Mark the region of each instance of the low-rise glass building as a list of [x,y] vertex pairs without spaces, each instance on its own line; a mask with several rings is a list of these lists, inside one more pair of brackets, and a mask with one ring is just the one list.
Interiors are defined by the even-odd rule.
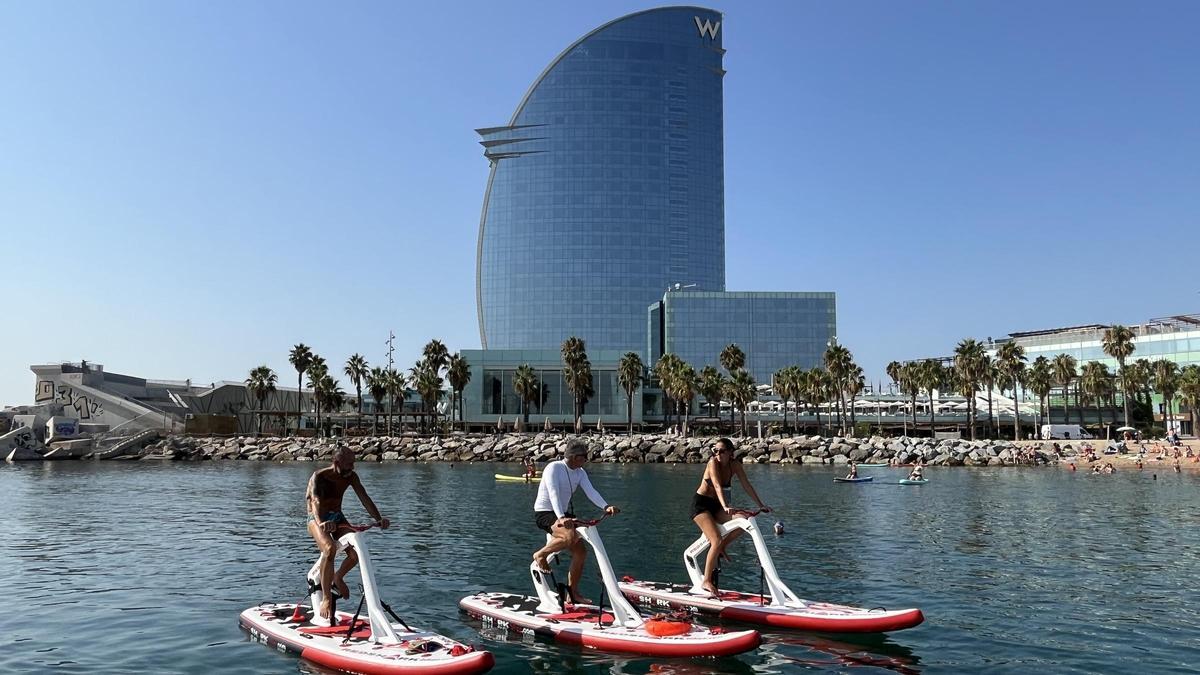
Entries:
[[719,354],[731,343],[738,345],[746,355],[746,368],[758,383],[770,383],[773,374],[784,367],[795,366],[810,368],[820,364],[825,349],[836,333],[836,294],[829,292],[717,292],[681,290],[665,292],[661,300],[648,307],[647,346],[650,367],[665,353],[672,353],[699,370],[708,364],[720,369]]

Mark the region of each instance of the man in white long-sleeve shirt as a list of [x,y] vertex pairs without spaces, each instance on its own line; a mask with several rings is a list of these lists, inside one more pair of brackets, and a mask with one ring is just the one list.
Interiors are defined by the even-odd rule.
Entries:
[[552,540],[532,555],[534,560],[543,571],[549,571],[547,559],[553,553],[569,548],[572,556],[568,580],[569,591],[576,604],[587,604],[591,602],[579,595],[578,586],[586,556],[586,546],[575,529],[575,515],[571,510],[571,498],[576,488],[582,488],[590,500],[607,514],[614,515],[620,512],[617,507],[608,504],[592,485],[582,467],[588,461],[587,446],[581,441],[576,439],[568,442],[564,459],[550,463],[544,469],[534,507],[536,526],[552,535]]

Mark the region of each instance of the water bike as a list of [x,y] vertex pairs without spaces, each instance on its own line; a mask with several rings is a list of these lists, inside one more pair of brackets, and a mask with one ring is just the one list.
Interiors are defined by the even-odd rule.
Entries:
[[527,478],[522,475],[518,476],[516,475],[494,474],[495,481],[514,482],[525,482],[536,483],[541,481],[541,474]]
[[677,584],[637,580],[627,576],[619,585],[622,593],[632,601],[657,608],[689,609],[726,619],[763,624],[775,627],[834,633],[878,633],[906,629],[919,624],[925,619],[920,609],[887,610],[883,608],[868,609],[799,599],[780,579],[755,518],[761,511],[737,511],[731,520],[718,526],[722,538],[737,530],[745,531],[751,537],[760,564],[760,588],[758,594],[721,590],[715,598],[704,586],[703,570],[709,542],[703,534],[685,550],[684,562],[691,584]]
[[833,482],[852,483],[860,483],[869,482],[873,481],[873,477],[859,477],[855,478],[839,477],[835,477]]
[[[566,585],[558,582],[554,573],[542,571],[534,561],[529,567],[537,598],[509,593],[489,592],[464,597],[459,604],[462,609],[486,628],[499,627],[524,636],[542,636],[564,643],[606,651],[665,657],[723,656],[741,653],[755,648],[761,644],[760,634],[755,630],[730,631],[693,624],[684,612],[644,618],[622,595],[597,527],[601,520],[576,520],[578,534],[592,549],[601,574],[602,590],[599,605],[568,603],[569,592]],[[550,565],[557,561],[556,553],[550,556]],[[605,607],[605,595],[610,605]]]
[[928,479],[919,479],[905,478],[899,480],[898,483],[900,485],[922,485],[928,483]]
[[[306,575],[310,605],[294,603],[264,603],[242,611],[239,621],[242,628],[248,631],[252,639],[284,653],[290,652],[325,667],[352,673],[401,675],[481,673],[493,668],[494,660],[491,654],[431,632],[412,629],[379,597],[370,555],[362,537],[373,525],[355,527],[338,539],[339,550],[353,548],[357,555],[362,584],[362,598],[354,615],[333,608],[333,620],[322,618],[313,608],[320,608],[323,595],[320,585],[321,556]],[[340,596],[333,594],[334,602]],[[366,614],[360,618],[365,606]]]

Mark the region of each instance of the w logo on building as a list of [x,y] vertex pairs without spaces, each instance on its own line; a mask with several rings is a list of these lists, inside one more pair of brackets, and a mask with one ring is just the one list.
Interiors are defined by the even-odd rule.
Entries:
[[694,20],[701,37],[707,36],[711,40],[715,40],[721,25],[720,21],[713,22],[707,18],[702,21],[700,17],[695,16]]

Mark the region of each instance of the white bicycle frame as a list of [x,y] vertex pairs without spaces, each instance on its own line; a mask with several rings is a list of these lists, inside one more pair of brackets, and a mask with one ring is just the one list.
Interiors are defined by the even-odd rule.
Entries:
[[[580,536],[593,550],[601,575],[605,591],[610,601],[610,605],[616,624],[628,628],[637,628],[643,624],[643,618],[625,598],[619,587],[603,542],[597,529],[590,526],[580,526],[575,529]],[[537,608],[538,612],[555,613],[562,611],[563,604],[557,589],[553,588],[549,579],[551,573],[542,572],[534,561],[530,566],[531,577],[540,602]],[[558,556],[558,551],[549,557],[548,563],[552,564]],[[547,543],[553,538],[547,534]]]
[[[717,524],[722,540],[736,530],[743,530],[750,535],[763,572],[765,584],[771,598],[770,606],[806,607],[806,603],[799,599],[782,581],[779,577],[754,516],[734,518],[723,524]],[[686,549],[683,557],[686,570],[692,583],[689,593],[706,596],[710,593],[703,587],[705,558],[710,545],[707,537],[702,535]]]
[[[401,641],[387,617],[379,597],[374,575],[371,557],[363,539],[364,532],[351,532],[338,538],[338,551],[354,548],[359,561],[357,566],[362,582],[364,603],[371,629],[371,638],[373,642],[384,644],[393,644]],[[326,556],[322,553],[307,574],[310,586],[315,586],[315,590],[310,594],[310,601],[314,614],[312,624],[331,626],[331,622],[320,617],[319,612],[323,595],[320,585],[321,581],[321,566]]]

